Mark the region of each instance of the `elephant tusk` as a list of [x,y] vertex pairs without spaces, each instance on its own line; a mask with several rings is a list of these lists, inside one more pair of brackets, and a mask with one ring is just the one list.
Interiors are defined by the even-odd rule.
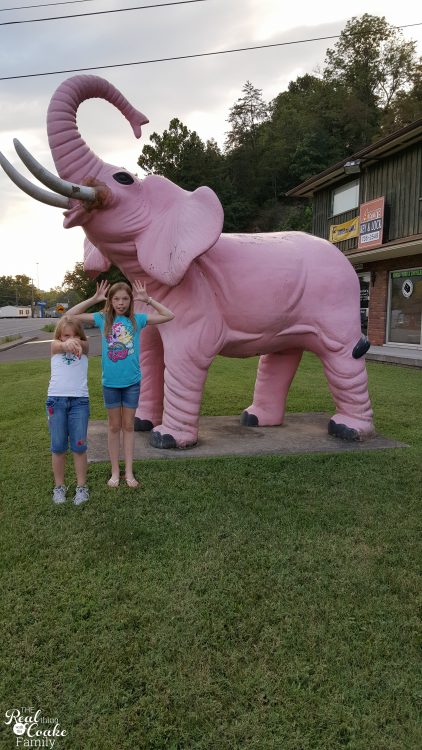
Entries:
[[23,191],[40,202],[56,207],[64,209],[68,209],[70,204],[68,199],[57,194],[47,191],[32,183],[26,178],[20,174],[4,156],[0,151],[0,165],[12,181]]
[[66,181],[50,172],[39,163],[24,146],[20,143],[18,139],[14,139],[14,143],[15,149],[20,158],[31,173],[45,185],[60,194],[68,197],[90,202],[96,201],[96,189],[92,187],[83,186]]

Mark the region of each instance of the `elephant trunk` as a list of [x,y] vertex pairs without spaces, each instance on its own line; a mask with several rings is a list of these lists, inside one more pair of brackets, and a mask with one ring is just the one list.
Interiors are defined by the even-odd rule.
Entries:
[[148,119],[131,105],[123,95],[110,83],[101,77],[90,75],[78,75],[64,81],[56,90],[51,99],[47,115],[47,127],[49,143],[58,174],[64,179],[80,183],[86,177],[96,178],[100,171],[103,163],[89,148],[79,133],[76,122],[76,115],[79,105],[84,101],[91,98],[102,98],[114,105],[125,117],[131,124],[135,137],[139,138],[141,134],[141,125],[147,123]]

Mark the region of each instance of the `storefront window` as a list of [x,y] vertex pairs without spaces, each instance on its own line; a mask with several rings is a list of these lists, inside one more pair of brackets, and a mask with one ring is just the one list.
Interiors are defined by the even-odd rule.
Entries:
[[388,341],[392,343],[398,343],[418,345],[422,345],[422,268],[391,272],[390,278],[390,308]]

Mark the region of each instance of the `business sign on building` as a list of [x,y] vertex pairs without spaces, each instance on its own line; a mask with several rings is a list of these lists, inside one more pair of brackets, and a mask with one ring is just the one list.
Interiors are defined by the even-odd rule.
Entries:
[[360,205],[359,224],[359,232],[358,249],[368,249],[377,247],[382,245],[383,239],[384,213],[384,196]]
[[355,217],[348,221],[338,224],[330,226],[330,231],[329,238],[330,242],[336,243],[352,238],[359,236],[359,217]]

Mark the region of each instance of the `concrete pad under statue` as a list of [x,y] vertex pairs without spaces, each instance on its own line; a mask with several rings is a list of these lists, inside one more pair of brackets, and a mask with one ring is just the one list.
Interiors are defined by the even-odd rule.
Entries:
[[[378,435],[367,441],[342,441],[327,434],[328,413],[291,413],[286,415],[284,425],[271,427],[247,427],[240,424],[238,416],[209,416],[199,417],[199,439],[196,445],[188,449],[173,449],[165,450],[154,448],[149,444],[150,432],[135,432],[134,459],[168,459],[201,458],[228,456],[285,455],[308,453],[319,453],[360,452],[391,448],[400,448],[409,447],[407,444]],[[89,425],[88,438],[88,462],[108,461],[107,438],[107,421],[91,421]]]

